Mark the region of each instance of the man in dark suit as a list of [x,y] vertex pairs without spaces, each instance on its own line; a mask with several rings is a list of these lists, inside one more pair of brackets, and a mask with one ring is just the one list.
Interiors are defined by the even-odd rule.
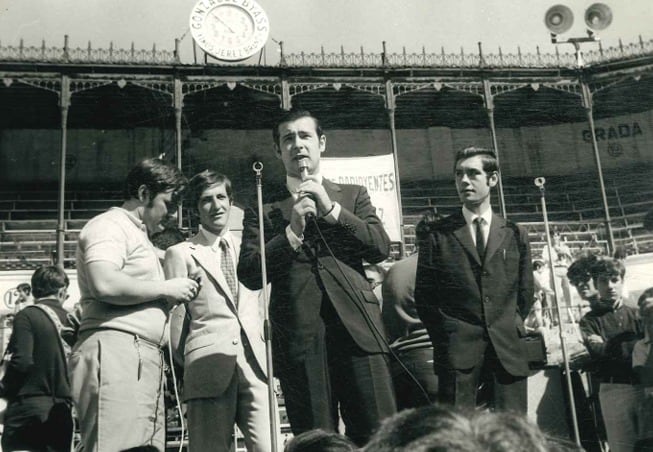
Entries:
[[[337,430],[339,410],[346,427],[346,434],[359,445],[363,444],[382,419],[396,412],[395,401],[386,356],[388,349],[380,314],[379,303],[364,275],[363,262],[376,263],[386,258],[389,251],[389,239],[364,187],[353,185],[338,185],[323,178],[320,172],[320,156],[326,146],[326,139],[316,118],[306,111],[292,111],[285,115],[274,129],[275,149],[286,170],[286,186],[275,192],[263,208],[267,273],[272,286],[270,313],[275,376],[280,380],[293,433],[297,434],[315,428]],[[250,209],[245,212],[243,240],[237,274],[244,285],[254,290],[262,287],[260,260],[258,214]]]
[[415,298],[418,311],[435,346],[434,365],[439,378],[440,401],[464,407],[474,407],[481,374],[491,377],[493,389],[493,404],[495,408],[526,412],[526,378],[529,373],[526,351],[520,339],[524,333],[523,322],[533,301],[533,277],[527,233],[520,227],[491,212],[490,191],[498,182],[498,167],[495,154],[490,150],[472,147],[457,152],[455,162],[455,182],[458,194],[463,204],[462,211],[436,223],[420,247],[416,281]]

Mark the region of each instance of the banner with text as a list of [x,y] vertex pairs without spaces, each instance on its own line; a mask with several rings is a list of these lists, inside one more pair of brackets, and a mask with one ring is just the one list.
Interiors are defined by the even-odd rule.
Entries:
[[400,215],[397,197],[397,190],[394,166],[394,157],[391,153],[386,155],[362,157],[340,158],[322,158],[320,165],[321,173],[328,179],[339,184],[354,184],[364,186],[367,190],[387,233],[392,241],[401,241],[400,226]]

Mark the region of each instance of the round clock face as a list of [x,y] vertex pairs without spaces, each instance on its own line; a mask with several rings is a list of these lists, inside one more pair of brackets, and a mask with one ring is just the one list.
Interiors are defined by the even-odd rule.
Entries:
[[263,9],[253,0],[200,0],[192,10],[190,18],[190,29],[194,39],[203,50],[217,59],[229,61],[238,61],[243,60],[257,53],[266,43],[269,33],[269,21]]

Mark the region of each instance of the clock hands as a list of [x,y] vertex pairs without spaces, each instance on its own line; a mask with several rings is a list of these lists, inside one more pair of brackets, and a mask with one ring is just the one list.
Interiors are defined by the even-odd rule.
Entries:
[[211,15],[217,19],[217,21],[224,25],[232,34],[233,34],[237,33],[225,22],[218,16],[214,13],[212,11]]

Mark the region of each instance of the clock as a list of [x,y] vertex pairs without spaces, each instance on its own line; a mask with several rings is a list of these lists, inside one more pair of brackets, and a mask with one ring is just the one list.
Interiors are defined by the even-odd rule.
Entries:
[[265,12],[255,0],[201,0],[196,3],[191,12],[190,19],[190,30],[195,41],[204,51],[217,59],[225,61],[240,61],[248,58],[260,51],[266,43],[269,33],[269,21]]

